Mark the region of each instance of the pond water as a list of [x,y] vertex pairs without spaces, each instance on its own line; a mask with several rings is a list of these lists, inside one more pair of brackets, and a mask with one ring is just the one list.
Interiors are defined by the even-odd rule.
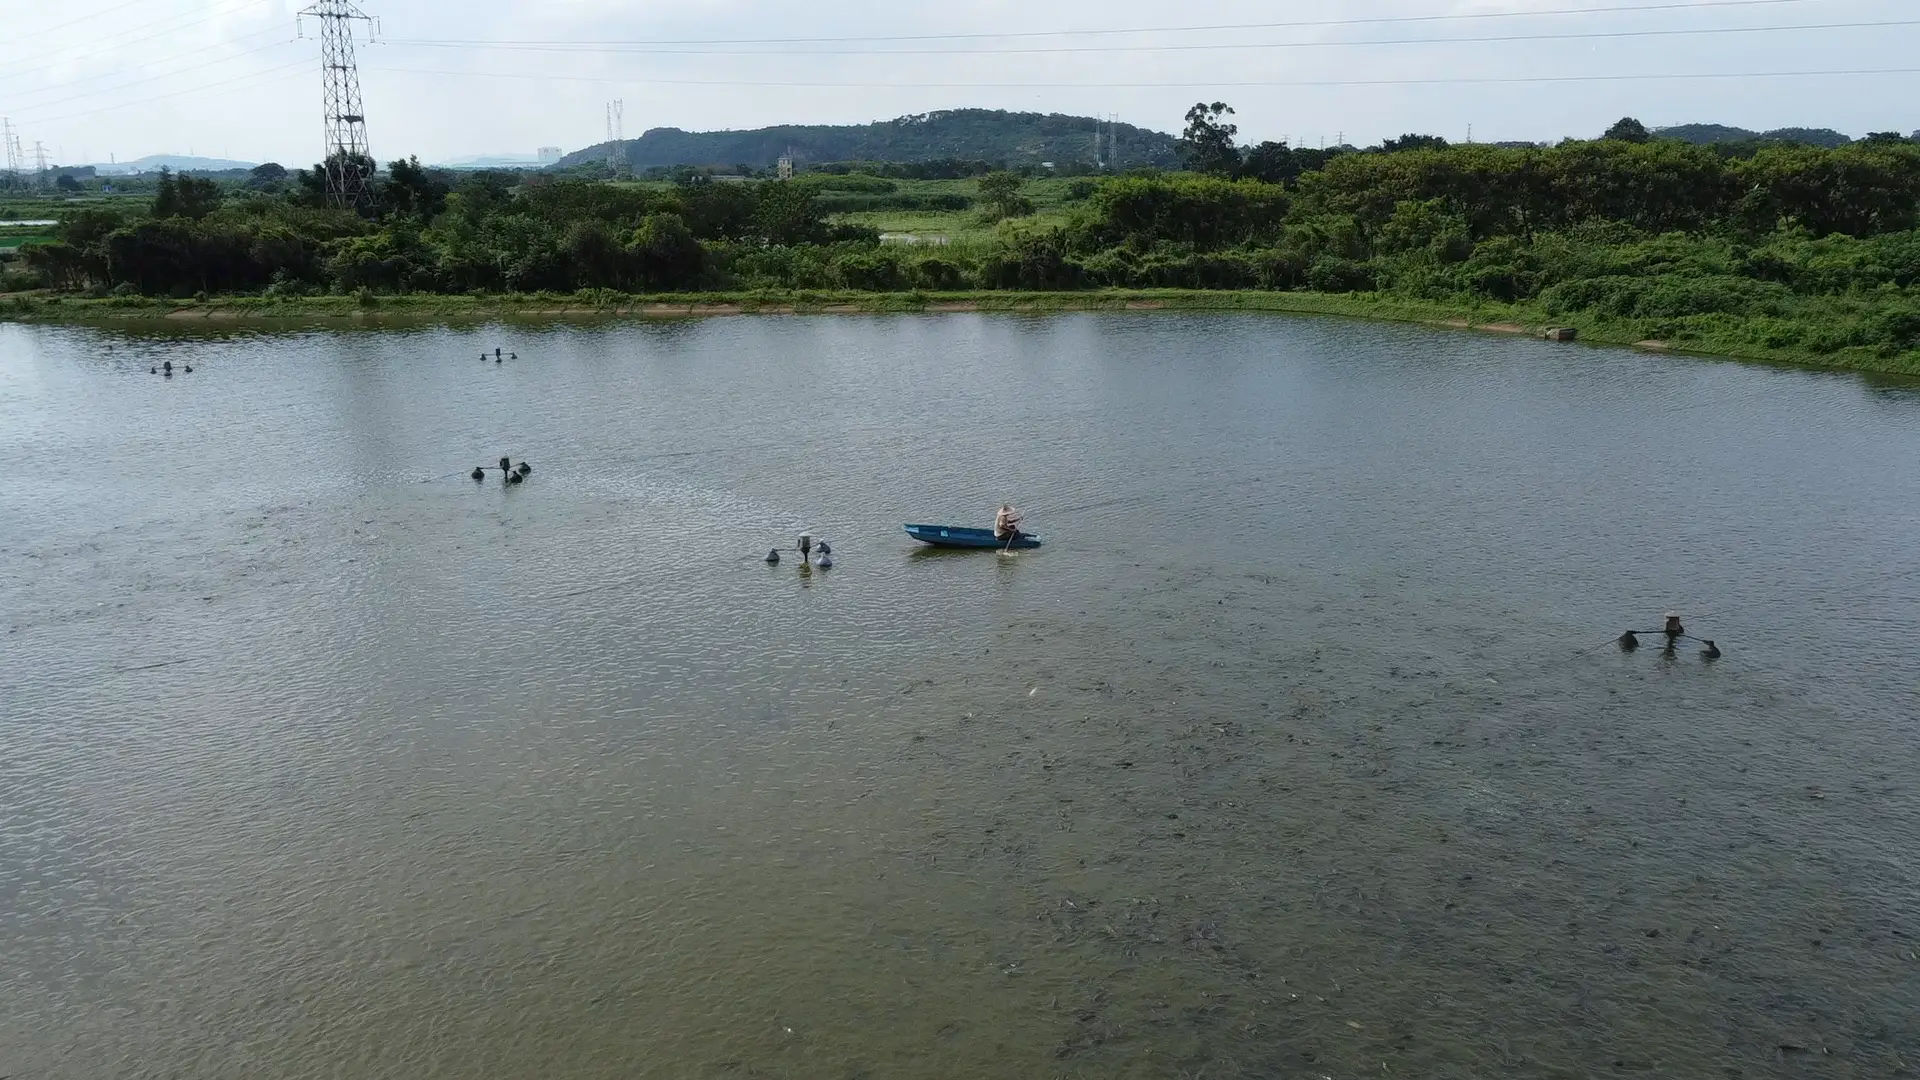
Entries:
[[[1146,315],[746,318],[696,322],[159,334],[0,325],[0,938],[0,1077],[459,1077],[1896,1076],[1920,1062],[1920,571],[1920,389],[1845,376],[1328,320]],[[1003,499],[1022,506],[1045,548],[1006,556],[916,551],[901,522],[987,523]],[[1726,655],[1609,645],[1673,608]],[[803,529],[833,542],[833,570],[803,568],[790,548]],[[519,487],[466,475],[505,454],[536,469]]]

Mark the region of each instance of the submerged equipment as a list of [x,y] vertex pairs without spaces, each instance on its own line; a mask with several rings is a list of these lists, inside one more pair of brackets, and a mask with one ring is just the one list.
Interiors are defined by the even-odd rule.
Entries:
[[1665,638],[1665,651],[1671,653],[1675,651],[1679,642],[1683,640],[1699,641],[1704,647],[1701,654],[1704,659],[1711,660],[1719,659],[1723,655],[1713,640],[1696,638],[1688,633],[1678,613],[1668,612],[1663,618],[1663,626],[1656,630],[1627,630],[1615,642],[1623,652],[1633,652],[1641,646],[1639,635],[1659,635]]

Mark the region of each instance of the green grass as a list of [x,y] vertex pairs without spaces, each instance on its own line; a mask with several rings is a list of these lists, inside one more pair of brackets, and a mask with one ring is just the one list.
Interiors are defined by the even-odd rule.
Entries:
[[[991,238],[997,224],[984,218],[976,208],[962,211],[863,211],[835,215],[833,221],[882,231],[945,235],[960,243]],[[1036,215],[1018,220],[1042,224],[1063,224],[1071,208],[1070,190],[1075,182],[1072,178],[1050,178],[1026,181],[1020,193],[1034,204]],[[978,180],[898,180],[889,180],[898,195],[959,195],[978,198]],[[671,190],[674,184],[663,180],[635,180],[614,182],[619,187],[660,191]],[[825,174],[802,174],[817,183],[830,187],[836,178]]]
[[[835,214],[834,222],[873,229],[880,232],[946,236],[956,246],[984,245],[993,239],[1001,225],[977,208],[957,211],[878,210]],[[1074,206],[1069,197],[1073,179],[1053,178],[1027,181],[1020,193],[1034,204],[1035,214],[1013,220],[1024,226],[1046,227],[1065,224]],[[895,180],[900,195],[930,195],[957,194],[978,199],[978,182],[972,179],[927,181]]]
[[151,194],[117,195],[104,195],[95,194],[69,197],[22,197],[10,195],[0,195],[0,228],[13,221],[58,219],[63,215],[82,208],[114,207],[123,210],[143,209],[153,201]]

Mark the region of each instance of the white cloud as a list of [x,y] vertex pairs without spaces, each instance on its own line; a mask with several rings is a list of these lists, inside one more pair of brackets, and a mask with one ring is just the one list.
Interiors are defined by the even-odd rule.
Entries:
[[[974,106],[1105,114],[1170,131],[1199,97],[1233,102],[1245,137],[1372,141],[1411,130],[1492,139],[1591,134],[1625,113],[1655,124],[1699,120],[1759,126],[1828,125],[1851,131],[1919,127],[1920,77],[1503,83],[1463,80],[1720,71],[1743,72],[1917,67],[1920,27],[1745,33],[1733,28],[1920,18],[1909,0],[1817,0],[1736,7],[1699,0],[1694,9],[1118,36],[794,44],[666,56],[604,48],[575,52],[426,46],[419,41],[616,42],[1096,30],[1640,6],[1651,0],[1376,0],[1370,2],[1201,0],[1174,7],[1159,0],[956,0],[935,6],[859,0],[691,0],[666,7],[613,0],[360,0],[382,22],[385,43],[361,50],[366,104],[376,154],[433,159],[599,141],[607,98],[625,98],[629,136],[651,126],[745,127],[784,122],[859,122],[936,108]],[[0,44],[0,114],[12,115],[25,138],[102,158],[172,150],[307,162],[320,155],[318,42],[294,39],[292,12],[305,0],[76,0],[60,5],[0,0],[0,22],[21,28]],[[1456,40],[1547,33],[1665,31],[1692,27],[1718,34],[1502,42]],[[1314,47],[1111,51],[1119,45],[1318,44]],[[1428,85],[1254,86],[1245,83],[1384,82],[1432,79]],[[1429,44],[1331,45],[1404,38],[1435,39]],[[1030,51],[1093,45],[1109,51]]]

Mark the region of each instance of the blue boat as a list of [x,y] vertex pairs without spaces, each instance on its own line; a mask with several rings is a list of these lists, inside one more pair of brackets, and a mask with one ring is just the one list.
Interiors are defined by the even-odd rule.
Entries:
[[[1010,546],[1004,541],[996,538],[992,530],[952,526],[907,524],[904,528],[908,535],[919,541],[936,547],[970,549],[1005,549]],[[1039,548],[1043,542],[1038,537],[1022,533],[1010,545],[1014,550]]]

